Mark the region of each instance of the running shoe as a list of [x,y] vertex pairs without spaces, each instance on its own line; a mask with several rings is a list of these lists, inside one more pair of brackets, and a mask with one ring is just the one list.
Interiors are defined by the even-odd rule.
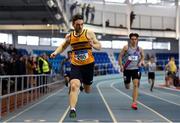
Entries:
[[150,91],[153,92],[153,89],[151,87]]
[[76,118],[76,111],[74,110],[70,110],[70,112],[69,117],[72,118]]
[[137,110],[138,108],[137,107],[137,103],[135,102],[133,103],[132,103],[131,107],[132,109]]
[[83,85],[80,86],[80,91],[82,92],[84,89]]
[[68,85],[69,81],[65,78],[65,86],[68,87]]
[[66,87],[68,87],[68,82],[65,82]]

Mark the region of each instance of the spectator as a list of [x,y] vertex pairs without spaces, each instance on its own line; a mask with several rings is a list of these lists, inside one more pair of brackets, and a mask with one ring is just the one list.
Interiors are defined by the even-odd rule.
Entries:
[[105,26],[108,27],[109,27],[109,20],[108,18],[105,22]]
[[[27,70],[27,74],[32,75],[34,74],[34,70],[33,61],[33,57],[29,57],[27,60],[26,68]],[[35,83],[33,82],[35,82],[33,78],[33,76],[31,76],[30,78],[29,76],[29,80],[28,84],[30,85],[34,85]]]
[[133,11],[131,11],[130,16],[130,29],[132,26],[132,24],[134,20],[136,15],[135,15]]
[[86,14],[86,19],[85,23],[88,23],[89,15],[90,9],[90,5],[89,3],[86,9],[85,16]]
[[95,11],[95,7],[94,5],[91,9],[91,18],[90,23],[93,24],[94,22]]
[[4,64],[1,64],[0,62],[0,75],[5,75],[6,74],[4,70]]
[[76,5],[75,14],[81,14],[82,12],[81,13],[82,8],[80,7],[83,5],[80,4],[78,4]]
[[84,3],[82,7],[82,15],[84,19],[84,14],[86,7],[86,3]]
[[[41,74],[50,74],[51,68],[49,67],[51,67],[48,61],[48,56],[45,54],[41,55],[38,59],[38,73]],[[40,78],[40,82],[38,79],[37,84],[38,85],[43,85],[47,83],[48,81],[48,77],[47,76],[43,76]],[[48,87],[46,86],[45,86],[39,90],[42,92],[45,92],[45,89]]]
[[78,3],[77,1],[73,3],[70,8],[70,13],[71,17],[69,18],[72,18],[74,13],[74,11]]

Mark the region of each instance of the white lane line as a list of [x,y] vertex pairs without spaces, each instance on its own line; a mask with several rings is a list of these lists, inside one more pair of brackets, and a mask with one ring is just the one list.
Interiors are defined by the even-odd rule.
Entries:
[[96,86],[99,93],[108,111],[113,121],[113,123],[117,123],[117,121],[113,113],[112,112],[112,111],[109,106],[102,93],[99,87],[100,84],[105,82],[100,82],[102,83],[98,83]]
[[[180,95],[178,95],[166,92],[159,90],[155,89],[155,94],[156,92],[159,93],[166,94],[172,96],[180,98]],[[145,89],[144,88],[144,90],[145,90]]]
[[[158,115],[160,117],[167,121],[167,122],[172,123],[173,123],[173,122],[162,115],[151,108],[138,101],[139,104],[151,111]],[[115,90],[124,95],[131,99],[133,98],[131,97],[125,93],[121,91],[113,86],[115,83],[119,83],[117,82],[113,82],[110,86]]]
[[[62,123],[64,120],[67,114],[70,109],[70,106],[68,106],[68,107],[65,111],[63,115],[60,119],[58,123]],[[99,81],[103,81],[101,80],[96,80]],[[117,121],[115,122],[117,123]],[[97,87],[97,86],[96,85],[96,87]],[[99,91],[99,90],[98,89],[98,91]],[[101,95],[101,94],[100,93],[100,95]]]
[[[160,91],[162,90],[156,90],[162,93],[165,93],[173,96],[180,97],[179,95],[174,94],[166,92]],[[142,84],[145,89],[147,86],[144,86],[148,83],[149,85],[148,81],[147,83],[142,83],[141,86]],[[156,85],[154,85],[154,87],[163,89],[163,87],[162,88]],[[164,89],[168,89],[171,90],[173,88],[169,88],[165,87]],[[139,81],[144,81],[146,79],[143,78]],[[180,91],[180,90],[173,90],[176,91]]]
[[180,99],[180,95],[173,94],[171,93],[165,92],[158,90],[159,92],[167,94],[172,96],[179,97]]
[[158,88],[170,90],[180,92],[180,90],[171,88],[166,87],[162,87],[159,85],[154,86],[157,88]]
[[29,110],[36,106],[45,101],[51,97],[62,91],[64,88],[60,90],[55,93],[54,93],[50,95],[44,99],[36,103],[22,111],[8,119],[3,122],[4,123],[6,123],[11,120],[19,116]]
[[[155,89],[155,92],[159,93],[158,92],[166,94],[173,96],[178,97],[180,98],[180,95],[173,94],[168,92],[160,91],[162,90]],[[147,85],[146,87],[143,83],[143,86],[146,90],[147,87]],[[155,85],[154,87],[156,87]]]
[[147,92],[140,90],[138,90],[146,95],[156,98],[169,103],[180,106],[180,104],[178,104],[174,102],[167,100],[157,96],[150,94],[147,93]]
[[68,106],[68,107],[65,111],[63,115],[59,121],[58,122],[58,123],[62,123],[64,120],[70,108],[70,106]]

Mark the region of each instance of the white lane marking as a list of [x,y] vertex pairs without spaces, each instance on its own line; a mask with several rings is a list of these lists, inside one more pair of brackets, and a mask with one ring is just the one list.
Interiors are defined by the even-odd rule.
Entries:
[[70,109],[70,106],[68,106],[68,107],[65,111],[63,115],[59,121],[58,122],[58,123],[62,123],[64,120],[67,114]]
[[45,101],[49,98],[55,95],[63,90],[62,88],[61,90],[57,91],[57,92],[50,95],[44,99],[36,103],[22,111],[8,119],[3,122],[4,123],[6,123],[11,120],[19,116],[29,110],[36,106]]
[[160,93],[158,92],[162,93],[167,94],[171,96],[174,96],[180,98],[180,95],[173,94],[168,92],[160,91],[162,90],[155,89],[155,92]]
[[136,120],[137,123],[142,123],[142,121],[140,120]]
[[96,120],[92,119],[94,120],[90,119],[85,119],[81,120],[77,120],[77,122],[86,123],[99,123],[99,120]]
[[[173,122],[162,115],[151,108],[138,101],[139,104],[151,111],[158,115],[160,117],[167,121],[167,122],[172,123],[173,123]],[[110,86],[115,90],[124,95],[131,99],[133,98],[131,97],[125,93],[121,91],[113,86],[115,83],[117,83],[117,82],[113,82]]]
[[164,101],[172,104],[180,106],[180,104],[178,104],[174,102],[167,100],[157,96],[150,94],[147,93],[147,92],[140,90],[140,92],[144,93],[146,95],[151,96]]
[[[175,89],[177,90],[171,88],[163,87],[156,85],[154,85],[154,87],[164,89],[162,88],[169,90],[180,91],[180,90]],[[162,90],[156,90],[162,93],[165,93],[173,96],[180,97],[179,95],[174,94],[166,92],[160,91]],[[148,86],[144,86],[148,83],[149,85],[148,81],[147,83],[143,83],[140,85],[143,85],[143,87],[147,88],[146,87]],[[141,81],[144,81],[146,79],[142,78]]]
[[173,94],[171,93],[165,92],[158,90],[159,92],[167,94],[173,96],[179,97],[180,99],[180,95]]
[[[173,96],[180,97],[179,95],[174,94],[167,92],[162,91],[157,89],[154,90],[157,92],[163,93]],[[143,85],[144,88],[146,88],[148,87],[144,85],[146,84],[140,84]],[[161,87],[155,86],[153,87],[159,88]]]
[[117,121],[113,113],[112,112],[112,111],[109,106],[102,93],[99,87],[100,84],[105,82],[100,82],[102,83],[98,83],[96,86],[99,93],[108,111],[114,123],[117,123]]
[[180,90],[171,88],[166,87],[162,87],[159,85],[154,86],[157,88],[158,88],[170,90],[180,92]]
[[[65,111],[62,117],[61,118],[58,123],[62,123],[64,120],[67,114],[70,109],[70,105]],[[96,80],[99,81],[103,81],[101,80]],[[117,123],[117,121],[115,122]],[[97,86],[96,85],[96,87],[97,87]],[[98,89],[98,91],[99,91],[99,90]],[[80,92],[80,91],[79,90],[79,92]]]

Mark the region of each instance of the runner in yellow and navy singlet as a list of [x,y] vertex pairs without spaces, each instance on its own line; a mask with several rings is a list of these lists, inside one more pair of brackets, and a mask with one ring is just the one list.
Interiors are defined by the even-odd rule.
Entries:
[[74,16],[72,20],[72,24],[74,28],[74,31],[71,32],[65,36],[65,41],[51,54],[51,58],[53,58],[59,53],[61,53],[70,45],[72,49],[71,65],[70,80],[69,102],[70,104],[70,115],[69,113],[70,118],[75,118],[76,116],[76,110],[75,108],[77,103],[79,90],[81,83],[83,83],[84,89],[86,93],[89,93],[91,89],[92,79],[93,81],[94,62],[94,58],[92,52],[92,48],[96,49],[94,50],[99,50],[101,49],[101,45],[99,41],[97,40],[95,35],[93,31],[85,29],[83,29],[83,25],[84,23],[82,15],[77,14],[77,15]]

